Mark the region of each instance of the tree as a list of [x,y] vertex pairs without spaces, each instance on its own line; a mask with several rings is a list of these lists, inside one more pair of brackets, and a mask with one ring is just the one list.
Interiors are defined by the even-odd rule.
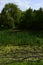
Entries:
[[33,20],[34,14],[33,15],[33,11],[30,7],[29,9],[25,11],[24,18],[23,17],[24,21],[23,19],[24,28],[28,29],[31,28]]
[[12,26],[11,21],[13,24],[13,28],[15,24],[17,27],[17,23],[19,23],[20,16],[20,12],[21,13],[19,8],[17,7],[18,6],[12,3],[8,3],[10,4],[6,4],[1,13],[2,17],[2,22],[5,26],[6,24],[10,26],[8,27]]
[[25,23],[24,21],[25,17],[25,11],[22,11],[21,14],[19,26],[19,28],[24,29]]
[[35,18],[34,29],[35,27],[37,31],[38,28],[38,30],[43,29],[43,9],[41,8],[38,9],[40,10],[34,10]]
[[0,14],[0,28],[1,26],[1,12]]

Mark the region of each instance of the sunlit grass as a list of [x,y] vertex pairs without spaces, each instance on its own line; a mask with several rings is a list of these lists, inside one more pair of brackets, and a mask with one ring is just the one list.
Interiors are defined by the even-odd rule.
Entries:
[[[0,55],[0,60],[1,65],[4,65],[2,64],[7,65],[43,65],[43,60],[40,60],[40,57],[38,60],[35,58],[34,58],[33,57],[33,61],[31,57],[30,59],[31,59],[29,62],[29,58],[28,58],[22,62],[20,61],[19,63],[18,61],[16,62],[12,59],[15,59],[17,58],[19,61],[19,57],[18,59],[17,57],[21,56],[20,57],[24,56],[22,57],[24,57],[26,53],[27,55],[27,57],[29,55],[33,55],[33,53],[30,53],[27,54],[27,52],[24,51],[29,51],[33,52],[37,51],[36,52],[42,52],[43,51],[43,47],[41,46],[37,46],[39,45],[35,46],[25,45],[27,46],[23,45],[25,46],[17,46],[9,45],[3,46],[5,45],[1,46],[0,47],[0,53],[1,57]],[[42,54],[41,55],[42,57],[43,53],[40,53],[40,54],[38,53],[38,55]],[[20,53],[23,51],[25,53]],[[25,61],[28,59],[28,62]],[[16,58],[15,57],[15,53],[16,55]],[[1,58],[2,57],[4,56],[4,58]],[[34,59],[37,60],[35,61],[34,60]],[[17,52],[18,52],[18,53],[17,54]],[[37,54],[36,54],[36,55],[37,55]],[[14,58],[13,58],[13,57],[14,57]]]

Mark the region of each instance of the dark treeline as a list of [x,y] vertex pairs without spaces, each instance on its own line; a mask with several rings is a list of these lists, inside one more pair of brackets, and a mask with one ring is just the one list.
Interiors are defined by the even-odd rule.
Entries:
[[10,4],[6,4],[2,10],[0,14],[0,29],[11,29],[9,28],[13,29],[18,28],[20,29],[31,30],[29,29],[34,30],[43,30],[43,9],[41,8],[40,8],[37,10],[33,10],[30,8],[25,11],[22,11],[17,7],[18,6],[12,3],[8,3]]

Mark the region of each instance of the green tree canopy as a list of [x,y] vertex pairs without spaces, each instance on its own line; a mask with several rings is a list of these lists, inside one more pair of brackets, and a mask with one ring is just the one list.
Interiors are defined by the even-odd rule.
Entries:
[[[6,4],[1,13],[2,14],[2,23],[6,25],[7,24],[10,26],[12,26],[12,24],[10,25],[10,24],[8,24],[8,22],[11,23],[12,20],[12,23],[13,23],[13,27],[14,25],[17,25],[18,22],[19,22],[19,19],[20,19],[20,14],[21,14],[20,9],[17,7],[18,6],[12,3]],[[7,23],[5,24],[5,23]]]

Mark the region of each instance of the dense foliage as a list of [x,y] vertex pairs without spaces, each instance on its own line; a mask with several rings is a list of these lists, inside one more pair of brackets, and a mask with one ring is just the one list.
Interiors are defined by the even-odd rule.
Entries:
[[41,8],[40,8],[37,10],[32,10],[30,7],[29,9],[25,11],[22,11],[17,7],[18,6],[12,3],[8,3],[10,4],[6,4],[4,8],[2,10],[0,14],[0,29],[8,29],[6,28],[10,29],[8,28],[13,28],[26,29],[31,30],[29,29],[34,30],[39,30],[43,29],[43,9]]
[[16,26],[19,22],[20,17],[20,13],[21,13],[18,7],[16,7],[18,6],[12,3],[8,3],[10,4],[6,4],[1,13],[1,22],[0,20],[1,24],[1,28],[3,25],[3,28],[12,28]]

